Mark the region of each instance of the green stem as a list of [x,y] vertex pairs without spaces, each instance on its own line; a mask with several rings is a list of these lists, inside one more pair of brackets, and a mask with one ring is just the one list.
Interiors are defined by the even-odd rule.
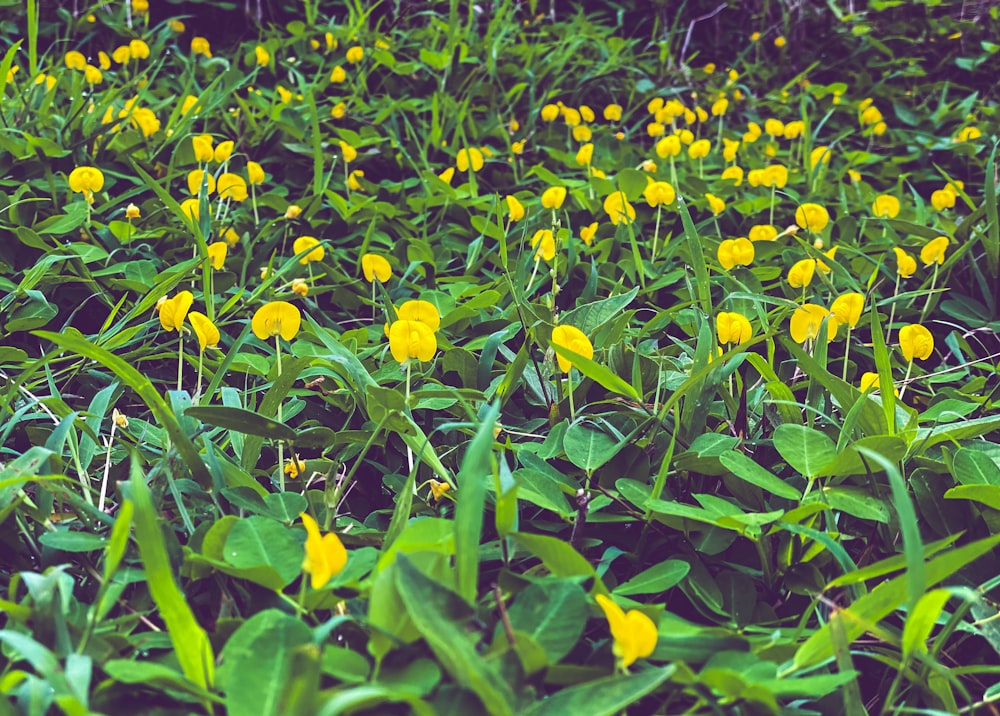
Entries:
[[896,303],[895,299],[897,298],[901,275],[897,272],[893,295],[893,301],[891,305],[889,321],[887,327],[885,342],[887,345],[891,343],[890,339],[896,307]]
[[924,306],[920,316],[920,323],[924,322],[927,313],[929,309],[930,303],[936,284],[936,280],[938,276],[939,263],[935,262],[931,285],[926,297]]
[[913,361],[911,359],[908,364],[906,373],[902,384],[900,388],[898,399],[901,403],[906,389],[907,388],[913,365]]
[[575,421],[575,411],[572,378],[572,365],[567,373],[567,388],[570,408],[571,416],[571,422]]
[[[279,439],[278,448],[279,489],[281,493],[285,491],[284,452],[284,442]],[[277,380],[281,375],[281,360],[280,339],[280,335],[275,335]],[[282,407],[282,402],[279,401],[277,409],[277,418],[279,423],[283,422]]]
[[178,359],[177,388],[178,392],[182,389],[183,361],[183,331],[182,327],[178,327],[179,338]]
[[846,382],[848,366],[851,334],[852,328],[848,325],[846,342],[844,359],[843,364],[843,368],[842,379]]
[[655,222],[654,237],[652,247],[651,262],[655,262],[657,252],[658,238],[658,234],[660,226],[662,209],[662,204],[658,204],[657,208],[656,223]]

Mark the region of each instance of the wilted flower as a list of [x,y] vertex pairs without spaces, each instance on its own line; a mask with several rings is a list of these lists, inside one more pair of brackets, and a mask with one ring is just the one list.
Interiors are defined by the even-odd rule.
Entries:
[[291,283],[291,289],[296,294],[303,297],[307,296],[309,291],[309,286],[308,282],[300,278],[294,278]]
[[301,215],[302,209],[301,207],[295,204],[290,204],[286,209],[284,216],[285,219],[293,220],[297,218]]

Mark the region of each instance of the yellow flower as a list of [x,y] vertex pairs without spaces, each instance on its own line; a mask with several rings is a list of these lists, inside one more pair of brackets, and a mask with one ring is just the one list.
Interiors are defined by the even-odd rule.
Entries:
[[710,112],[712,116],[721,116],[725,114],[728,108],[729,102],[727,98],[720,98],[711,105]]
[[591,164],[593,155],[594,147],[593,143],[587,143],[582,145],[578,151],[575,158],[578,165],[585,166]]
[[116,426],[122,429],[128,429],[129,423],[127,416],[114,407],[112,417],[114,422]]
[[301,215],[302,209],[301,207],[295,204],[290,204],[286,209],[284,216],[285,219],[293,220],[297,218]]
[[541,119],[545,122],[552,122],[559,117],[559,107],[554,104],[546,104],[541,108],[540,115]]
[[933,207],[938,211],[942,211],[954,207],[956,203],[956,195],[951,191],[944,189],[934,191],[931,195],[930,200]]
[[727,239],[721,242],[718,248],[717,255],[719,261],[724,269],[730,270],[736,266],[749,266],[753,261],[755,252],[753,243],[748,239],[744,237],[733,239]]
[[72,170],[68,178],[68,183],[71,190],[75,193],[83,193],[89,200],[93,193],[102,190],[104,183],[104,177],[102,172],[97,168],[90,166],[79,166]]
[[444,182],[450,185],[453,179],[455,171],[455,167],[448,167],[439,174],[438,173],[438,178]]
[[193,302],[193,294],[189,291],[184,291],[180,292],[174,297],[162,301],[159,306],[159,319],[162,327],[168,331],[181,331],[184,321]]
[[127,220],[136,219],[140,218],[141,214],[140,209],[137,205],[133,203],[129,203],[126,208],[125,213]]
[[133,110],[131,118],[131,122],[140,129],[144,137],[149,137],[156,133],[160,128],[160,121],[152,110],[144,107],[140,107]]
[[205,37],[199,36],[194,36],[191,41],[191,52],[196,55],[201,54],[209,58],[212,57],[211,49],[209,41]]
[[[588,359],[592,359],[594,354],[593,345],[586,335],[579,329],[571,325],[561,324],[553,328],[551,339],[552,343],[578,354]],[[573,366],[571,361],[557,354],[556,358],[560,370],[568,373]]]
[[256,185],[263,184],[265,177],[265,173],[261,165],[254,161],[247,161],[247,172],[249,184]]
[[[831,270],[827,264],[821,260],[816,260],[817,268],[825,274],[829,274]],[[822,254],[831,260],[833,260],[839,247],[835,246]],[[817,239],[814,243],[814,247],[818,249],[823,247],[820,239]]]
[[296,455],[291,458],[285,465],[283,469],[284,474],[288,475],[290,479],[295,479],[305,472],[307,468],[306,462],[302,460]]
[[815,169],[818,164],[829,164],[832,152],[828,146],[817,146],[810,152],[810,168]]
[[213,146],[213,136],[206,134],[196,135],[192,137],[192,144],[196,162],[208,162],[212,161],[214,157]]
[[525,141],[516,141],[512,142],[511,146],[511,150],[514,155],[522,155],[524,151]]
[[207,195],[214,193],[216,186],[216,181],[213,175],[200,169],[197,169],[190,172],[187,177],[187,185],[190,193],[196,196],[200,194],[202,186],[206,186]]
[[427,301],[419,300],[408,300],[396,309],[397,319],[405,321],[418,322],[423,324],[429,328],[432,332],[437,331],[440,326],[441,320],[440,314],[437,308],[434,304]]
[[853,292],[841,295],[836,298],[831,306],[830,311],[836,318],[839,323],[846,324],[852,329],[856,327],[859,321],[864,308],[864,296],[859,293]]
[[147,44],[143,40],[135,38],[129,42],[129,50],[132,57],[139,59],[147,59],[150,54],[150,50]]
[[67,68],[82,71],[86,66],[88,64],[85,56],[81,52],[74,50],[70,50],[64,56],[64,63]]
[[573,108],[565,106],[560,107],[560,113],[562,114],[565,124],[570,127],[574,127],[580,124],[582,120],[582,117],[579,111]]
[[927,328],[920,324],[909,324],[902,327],[899,332],[899,345],[905,360],[909,363],[915,359],[924,360],[928,359],[934,350],[934,341],[933,336]]
[[253,332],[260,340],[265,341],[278,335],[289,341],[298,333],[301,323],[301,311],[294,305],[284,301],[272,301],[258,308],[251,320],[251,327]]
[[976,127],[972,126],[968,126],[959,131],[959,132],[954,139],[955,142],[969,142],[981,137],[981,131]]
[[592,137],[592,131],[588,124],[580,124],[572,128],[572,135],[574,140],[580,142],[588,142]]
[[645,159],[639,166],[640,169],[648,173],[655,173],[657,170],[657,165],[654,161],[650,159]]
[[84,69],[86,83],[93,85],[101,83],[103,79],[103,75],[100,69],[92,65],[88,64]]
[[776,240],[778,233],[776,228],[772,225],[755,225],[750,228],[748,235],[751,242],[761,241],[771,241]]
[[226,162],[231,156],[234,149],[234,141],[230,140],[222,141],[215,147],[213,155],[214,160],[219,163]]
[[897,274],[903,278],[909,278],[916,270],[917,266],[914,258],[902,249],[894,246],[893,250],[897,261]]
[[240,241],[241,237],[233,228],[228,228],[221,234],[221,238],[231,247],[235,246]]
[[863,124],[868,125],[873,125],[883,121],[883,116],[879,109],[871,104],[862,111],[860,119]]
[[436,501],[440,501],[449,490],[451,487],[448,483],[442,482],[432,478],[428,482],[431,492],[432,498]]
[[629,224],[635,219],[636,215],[635,209],[628,201],[623,192],[617,191],[604,198],[603,207],[608,214],[612,223],[616,225],[621,224]]
[[540,259],[547,261],[551,261],[555,256],[556,248],[553,233],[550,229],[541,229],[536,231],[531,240],[531,248],[536,249],[535,258],[536,262]]
[[860,173],[856,171],[848,169],[847,173],[851,182],[853,183],[857,183],[861,181],[862,177]]
[[620,121],[622,116],[622,109],[621,105],[612,103],[604,107],[603,114],[604,119],[608,121]]
[[296,239],[293,244],[293,253],[297,255],[311,248],[312,250],[300,258],[299,262],[304,265],[313,262],[321,261],[325,257],[325,252],[324,248],[316,238],[311,236],[303,236]]
[[563,187],[553,186],[544,191],[541,198],[541,203],[543,207],[548,209],[557,210],[562,206],[567,194],[567,189]]
[[767,187],[785,188],[788,178],[788,169],[784,165],[776,164],[767,167],[764,171],[762,179],[762,184]]
[[787,280],[792,288],[803,288],[809,285],[815,272],[817,261],[813,258],[799,260],[791,267],[788,273]]
[[129,62],[131,58],[131,53],[130,49],[126,44],[113,49],[111,56],[114,61],[119,64],[125,64]]
[[872,211],[875,216],[881,218],[894,218],[899,214],[900,208],[900,203],[899,199],[891,195],[884,194],[876,197],[872,206]]
[[787,43],[786,39],[782,35],[775,38],[773,43],[775,47],[780,49],[785,47]]
[[361,46],[355,45],[348,49],[345,54],[346,61],[352,64],[356,64],[362,61],[364,54],[364,50]]
[[795,120],[785,124],[784,131],[782,136],[786,139],[792,140],[797,138],[803,134],[805,130],[805,125],[803,121],[799,120]]
[[580,229],[580,236],[586,245],[590,246],[596,234],[598,227],[598,222],[595,221],[587,226]]
[[783,122],[775,118],[770,118],[765,121],[764,128],[764,132],[773,137],[779,137],[783,135],[785,126]]
[[174,19],[169,22],[169,26],[172,31],[176,33],[180,34],[184,33],[186,29],[186,25],[182,20]]
[[711,149],[711,144],[709,140],[705,139],[701,139],[694,142],[689,146],[688,151],[689,156],[694,159],[704,158],[708,155]]
[[672,204],[676,198],[676,193],[672,185],[664,181],[656,181],[648,183],[645,189],[643,195],[649,206],[654,207]]
[[255,61],[258,66],[266,66],[270,63],[271,55],[265,47],[261,45],[257,45],[254,50],[255,54]]
[[720,312],[717,317],[716,326],[717,337],[720,344],[741,344],[749,341],[752,336],[752,327],[748,319],[741,314],[733,312]]
[[511,222],[519,221],[525,217],[525,209],[518,199],[513,195],[508,195],[504,198],[508,209],[509,218]]
[[796,222],[800,227],[817,233],[823,230],[828,224],[830,219],[829,214],[823,206],[813,203],[803,203],[796,209],[795,218]]
[[225,199],[231,199],[237,202],[241,202],[246,200],[248,196],[248,192],[247,185],[243,178],[236,174],[227,172],[219,176],[216,184],[220,198]]
[[137,16],[142,16],[148,14],[149,10],[149,5],[148,0],[132,0],[132,8]]
[[710,193],[706,193],[705,197],[708,203],[710,209],[713,213],[713,215],[717,216],[725,210],[725,202],[720,198]]
[[101,49],[98,53],[99,66],[101,70],[109,70],[111,66],[111,59],[109,55]]
[[724,180],[732,180],[735,186],[740,186],[743,180],[744,174],[743,169],[738,166],[734,165],[728,167],[722,172],[721,179]]
[[296,278],[291,281],[291,287],[293,292],[298,295],[304,297],[308,295],[309,287],[308,282],[303,279]]
[[681,149],[681,139],[676,135],[669,135],[658,141],[655,147],[656,154],[661,158],[666,158],[680,155]]
[[352,191],[363,191],[363,187],[359,180],[359,179],[364,177],[364,171],[361,169],[355,169],[349,173],[347,181],[348,188]]
[[214,270],[222,270],[228,250],[228,244],[225,241],[215,242],[206,247],[210,263]]
[[347,77],[345,69],[342,66],[338,65],[332,69],[329,80],[334,83],[342,83],[346,81]]
[[478,172],[484,167],[484,157],[482,151],[476,148],[465,148],[458,152],[456,160],[457,171],[468,172],[471,167],[472,172]]
[[723,157],[727,162],[731,162],[735,161],[738,150],[741,144],[741,142],[737,140],[733,140],[723,137]]
[[745,143],[753,143],[762,135],[762,128],[755,122],[752,121],[748,123],[748,130],[743,134],[742,141]]
[[199,199],[192,197],[181,202],[180,206],[182,213],[192,221],[199,221]]
[[207,347],[216,348],[220,339],[220,331],[208,317],[201,313],[196,311],[191,311],[187,316],[193,328],[198,341],[200,351],[204,352]]
[[346,549],[336,534],[332,533],[321,535],[318,524],[309,514],[303,512],[301,516],[307,535],[304,547],[305,551],[305,556],[302,567],[304,571],[311,575],[311,585],[313,589],[322,589],[335,575],[340,573],[345,567],[348,557]]
[[876,136],[880,136],[884,134],[887,130],[887,124],[883,121],[876,123],[872,129],[872,134]]
[[659,137],[664,135],[666,131],[666,127],[662,123],[656,122],[652,122],[647,124],[646,128],[648,136],[653,137]]
[[644,658],[652,654],[655,648],[658,635],[656,626],[650,618],[638,610],[631,610],[627,613],[607,596],[598,593],[596,600],[604,613],[609,625],[614,642],[613,651],[620,660],[623,668],[627,668],[639,658]]
[[405,364],[409,359],[414,358],[422,362],[430,361],[438,350],[434,331],[421,321],[409,320],[395,320],[389,328],[389,341],[390,351],[394,359],[401,364]]
[[837,328],[839,324],[836,318],[825,308],[815,304],[805,303],[792,314],[790,321],[790,333],[793,340],[798,343],[803,343],[807,340],[816,338],[819,334],[820,328],[824,319],[828,319],[827,332],[827,342],[832,342],[836,336]]
[[375,254],[367,253],[361,257],[362,272],[365,278],[368,282],[373,283],[376,278],[382,283],[386,283],[391,277],[392,273],[390,263],[383,257]]
[[343,159],[347,163],[354,161],[357,157],[357,150],[352,146],[342,140],[338,140]]
[[922,263],[926,266],[936,263],[940,265],[945,261],[945,254],[950,240],[945,236],[939,236],[929,242],[921,249],[920,256]]

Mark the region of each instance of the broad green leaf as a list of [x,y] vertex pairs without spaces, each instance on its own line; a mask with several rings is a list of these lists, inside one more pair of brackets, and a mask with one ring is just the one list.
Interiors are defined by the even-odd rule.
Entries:
[[774,495],[788,499],[797,500],[801,498],[800,491],[779,478],[744,453],[737,451],[723,452],[719,457],[720,463],[735,476]]
[[153,505],[152,496],[138,462],[138,457],[133,453],[128,486],[135,511],[135,536],[150,593],[167,628],[178,661],[186,677],[202,689],[211,689],[214,681],[214,658],[212,646],[205,631],[197,622],[175,580],[160,527],[158,510]]
[[522,533],[514,533],[508,536],[517,546],[542,560],[545,567],[557,577],[571,577],[580,576],[594,579],[595,583],[590,592],[608,594],[606,587],[597,575],[592,565],[571,546],[567,542],[551,536]]
[[240,408],[221,406],[194,406],[185,409],[185,415],[194,418],[210,425],[251,435],[289,442],[295,440],[296,432],[285,424],[251,411]]
[[243,623],[229,639],[222,651],[222,665],[219,670],[219,687],[224,691],[227,714],[242,715],[278,716],[287,713],[285,706],[286,688],[292,676],[293,650],[299,646],[312,643],[312,632],[300,619],[275,609],[268,609],[259,612]]
[[552,348],[557,354],[570,361],[574,367],[583,375],[593,380],[609,391],[628,397],[635,401],[640,401],[641,398],[636,390],[624,380],[604,366],[592,360],[578,354],[562,346],[553,343]]
[[968,484],[954,487],[946,491],[944,495],[945,499],[963,499],[975,501],[996,510],[1000,510],[1000,486],[989,484]]
[[61,530],[46,532],[40,535],[39,542],[48,547],[57,550],[68,552],[89,552],[105,549],[108,540],[98,535],[86,532],[73,532]]
[[560,318],[560,323],[571,325],[577,327],[585,334],[589,336],[595,335],[599,329],[611,320],[622,313],[638,294],[638,287],[634,287],[626,293],[578,306],[564,313]]
[[164,691],[175,691],[188,694],[204,701],[223,701],[217,695],[198,687],[173,668],[156,662],[125,659],[112,659],[102,664],[101,668],[114,680],[126,684],[140,684]]
[[927,641],[937,622],[945,605],[951,596],[951,592],[946,589],[936,589],[928,592],[920,597],[912,611],[908,614],[904,626],[901,643],[904,654],[927,653]]
[[586,716],[613,716],[622,712],[629,706],[652,692],[674,674],[676,666],[671,665],[662,668],[646,670],[623,676],[616,675],[589,681],[563,689],[544,699],[537,701],[530,707],[522,712],[523,716],[572,716],[576,714],[586,714]]
[[558,580],[532,584],[518,595],[508,609],[508,616],[515,630],[527,634],[544,650],[549,664],[556,664],[565,657],[577,643],[584,630],[591,608],[586,592],[574,581]]
[[477,694],[485,710],[493,716],[513,716],[515,712],[515,697],[509,686],[494,666],[483,659],[469,633],[460,620],[464,601],[456,594],[449,591],[426,576],[404,555],[399,555],[396,561],[396,588],[413,623],[443,666],[459,684]]
[[56,333],[41,331],[35,333],[37,336],[103,365],[114,373],[116,377],[132,389],[147,405],[158,423],[167,431],[171,441],[186,464],[196,482],[204,489],[209,489],[212,483],[211,476],[193,444],[181,428],[176,417],[148,379],[122,358],[88,341],[77,332],[71,330],[64,333]]
[[859,518],[888,524],[890,515],[886,503],[872,495],[864,488],[840,485],[832,487],[824,487],[822,491],[823,499],[835,510],[842,511]]
[[989,456],[979,451],[966,448],[961,448],[955,452],[952,461],[952,474],[955,480],[963,485],[972,485],[976,484],[989,485],[1000,487],[1000,466]]
[[455,562],[459,594],[470,603],[475,603],[478,586],[480,542],[486,498],[487,486],[493,480],[495,467],[493,456],[494,437],[493,432],[500,408],[494,403],[483,411],[480,424],[473,439],[469,444],[456,479],[459,485],[458,502],[455,511]]
[[619,440],[600,429],[592,423],[579,420],[568,426],[563,439],[563,448],[568,459],[576,466],[588,472],[592,472],[606,463],[618,453],[623,446]]
[[615,595],[653,594],[663,592],[679,583],[690,572],[690,565],[685,561],[667,559],[643,571],[613,590]]
[[414,716],[436,716],[436,712],[432,706],[417,696],[402,688],[395,688],[378,684],[356,686],[337,692],[327,700],[318,712],[318,716],[339,716],[361,712],[378,713],[377,707],[383,704],[403,703],[411,709]]
[[281,576],[282,582],[279,588],[287,585],[300,573],[304,553],[301,538],[280,523],[266,517],[252,516],[241,519],[232,526],[225,541],[224,552],[225,561],[234,567],[241,569],[248,569],[260,567],[271,567]]
[[900,438],[888,436],[868,436],[850,444],[825,466],[820,470],[819,477],[841,477],[853,475],[863,475],[870,471],[877,473],[885,469],[868,460],[863,459],[863,452],[872,451],[882,456],[891,462],[902,460],[907,448],[905,441]]
[[832,461],[836,455],[836,445],[826,434],[803,425],[782,424],[775,428],[773,436],[774,446],[784,460],[794,469],[802,475],[809,478],[815,478],[821,473],[822,469]]

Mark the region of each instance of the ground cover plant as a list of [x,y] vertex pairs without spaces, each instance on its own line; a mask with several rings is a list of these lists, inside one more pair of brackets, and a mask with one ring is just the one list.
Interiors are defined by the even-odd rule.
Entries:
[[572,6],[501,2],[490,5],[307,2],[255,10],[138,0],[51,8],[2,2],[0,84],[0,630],[2,713],[458,714],[989,713],[1000,694],[997,601],[1000,531],[1000,340],[1000,224],[997,217],[995,7],[936,3],[659,5]]

